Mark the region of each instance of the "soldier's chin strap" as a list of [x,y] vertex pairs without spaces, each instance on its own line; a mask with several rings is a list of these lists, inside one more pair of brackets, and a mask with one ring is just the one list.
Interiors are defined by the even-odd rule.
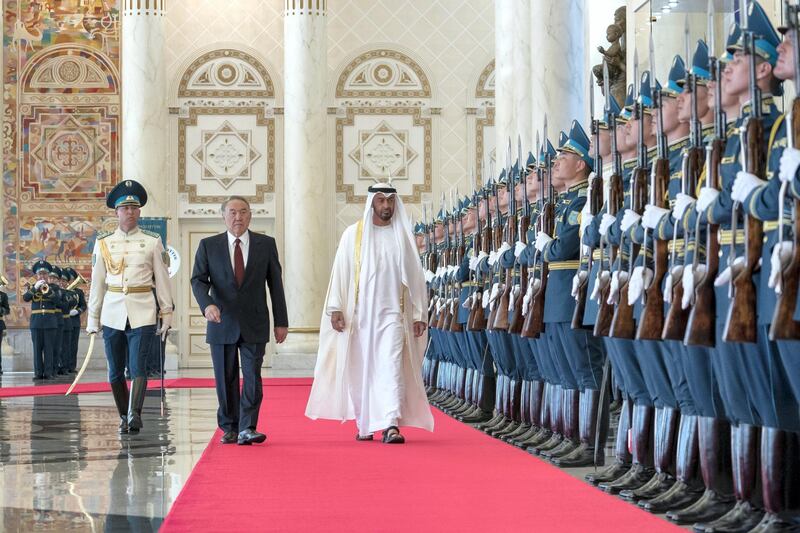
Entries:
[[92,354],[96,336],[95,332],[89,334],[90,336],[89,345],[82,365],[80,369],[73,382],[68,389],[65,394],[65,396],[70,394],[78,383],[88,367],[89,362]]

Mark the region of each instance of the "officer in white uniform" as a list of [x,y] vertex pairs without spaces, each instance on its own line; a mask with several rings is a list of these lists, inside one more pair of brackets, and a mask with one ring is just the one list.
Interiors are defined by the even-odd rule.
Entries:
[[[142,426],[141,414],[146,386],[146,359],[155,333],[165,337],[172,324],[173,308],[167,265],[168,260],[159,235],[139,228],[140,208],[146,204],[147,194],[143,186],[134,180],[126,180],[119,183],[107,196],[106,206],[115,210],[120,226],[112,233],[98,234],[92,257],[93,268],[88,306],[87,334],[97,333],[102,326],[112,392],[121,420],[119,433],[137,433]],[[125,375],[126,354],[132,383],[129,397]],[[157,315],[161,320],[161,327],[156,331]]]

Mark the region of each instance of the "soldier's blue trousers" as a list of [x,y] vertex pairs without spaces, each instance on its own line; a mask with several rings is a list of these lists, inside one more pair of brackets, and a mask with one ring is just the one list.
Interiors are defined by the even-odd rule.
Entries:
[[[578,377],[573,371],[568,360],[567,351],[573,348],[573,346],[567,346],[562,336],[562,328],[560,328],[561,323],[547,323],[545,327],[545,333],[547,337],[547,343],[551,357],[559,377],[559,383],[564,389],[571,390],[581,389]],[[564,323],[568,328],[570,323]]]
[[683,354],[684,362],[684,372],[697,415],[704,417],[717,418],[725,418],[725,414],[720,396],[719,386],[713,372],[712,365],[712,350],[701,346],[686,346]]
[[[800,409],[793,393],[787,373],[788,369],[784,365],[776,342],[770,341],[768,335],[769,325],[758,325],[758,349],[759,357],[748,360],[751,376],[748,381],[750,394],[763,426],[794,432],[800,431]],[[800,353],[796,352],[795,356],[800,358]]]
[[642,370],[637,359],[634,341],[626,339],[622,339],[606,337],[604,340],[609,356],[612,357],[612,365],[616,364],[622,376],[622,381],[625,387],[624,391],[631,397],[636,405],[640,405],[653,406],[653,400],[646,385]]
[[656,408],[668,407],[677,408],[677,402],[673,392],[665,362],[667,358],[663,351],[662,341],[643,341],[635,340],[633,342],[637,359],[643,375],[647,389],[653,403]]
[[72,331],[72,335],[71,339],[72,343],[70,349],[70,359],[72,366],[68,367],[72,370],[77,369],[77,363],[79,344],[80,335],[81,329],[79,324],[77,327],[73,326]]
[[38,378],[45,377],[52,377],[54,374],[55,343],[57,339],[57,328],[32,328],[31,333],[33,348],[33,356],[34,376]]
[[155,333],[155,324],[136,328],[127,327],[124,331],[103,326],[103,333],[106,357],[108,362],[109,383],[122,383],[125,379],[125,372],[126,355],[128,355],[128,363],[131,378],[146,377],[146,362],[150,349],[150,344]]
[[697,411],[691,389],[689,388],[685,365],[686,359],[686,348],[682,341],[662,341],[661,351],[665,358],[665,363],[673,395],[677,403],[678,409],[685,415],[697,415]]
[[567,362],[580,390],[598,390],[602,379],[602,371],[606,356],[604,347],[601,340],[595,337],[590,331],[583,329],[572,329],[569,322],[550,323],[547,327],[553,327],[556,333]]
[[800,341],[777,341],[778,351],[796,402],[800,403]]
[[60,370],[64,369],[65,367],[62,360],[63,339],[64,333],[63,321],[59,321],[59,325],[56,331],[55,335],[53,351],[54,357],[53,363],[54,371],[58,372]]
[[61,345],[61,368],[65,370],[69,370],[73,368],[72,363],[71,351],[72,345],[72,337],[74,329],[70,326],[72,325],[68,323],[62,330]]
[[746,381],[749,377],[746,360],[750,357],[758,356],[756,345],[749,345],[742,343],[725,342],[722,340],[725,317],[717,316],[715,349],[711,351],[713,372],[718,381],[723,408],[717,411],[725,413],[731,424],[736,425],[742,423],[752,425],[760,425],[755,409],[749,397]]
[[559,384],[559,380],[557,372],[553,366],[549,351],[545,334],[541,334],[539,338],[525,338],[528,344],[535,360],[540,374],[545,381],[554,385]]
[[466,335],[472,351],[476,356],[476,368],[485,375],[494,375],[494,366],[492,357],[487,342],[485,333],[482,331],[466,331]]
[[512,341],[514,345],[515,353],[519,355],[519,360],[523,363],[522,378],[529,381],[541,381],[542,377],[537,363],[527,339],[522,338],[521,335],[511,334]]

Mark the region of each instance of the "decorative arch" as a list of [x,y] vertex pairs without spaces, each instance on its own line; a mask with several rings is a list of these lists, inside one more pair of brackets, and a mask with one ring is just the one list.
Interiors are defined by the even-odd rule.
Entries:
[[476,86],[475,97],[479,99],[484,98],[495,98],[495,61],[493,58],[480,73]]
[[119,89],[119,74],[111,59],[101,52],[91,47],[77,44],[65,44],[48,47],[34,55],[26,65],[19,82],[24,94],[70,94],[74,93],[117,94]]
[[178,97],[216,97],[275,98],[274,83],[266,68],[261,61],[245,51],[229,48],[223,48],[208,52],[195,59],[184,72],[179,82]]
[[356,57],[346,66],[338,77],[335,94],[335,98],[432,98],[431,84],[423,68],[409,56],[399,51],[385,48],[366,51]]

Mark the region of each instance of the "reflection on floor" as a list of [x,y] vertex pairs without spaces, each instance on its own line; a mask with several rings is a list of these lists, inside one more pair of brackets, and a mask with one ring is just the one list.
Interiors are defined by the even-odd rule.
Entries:
[[[0,531],[156,531],[206,446],[216,427],[217,400],[214,389],[167,389],[165,395],[165,414],[160,416],[159,391],[148,391],[143,410],[144,429],[136,436],[120,437],[116,431],[119,419],[110,393],[10,398],[0,400]],[[7,373],[0,377],[0,386],[32,385],[31,373]],[[179,373],[168,377],[212,377],[211,370]],[[106,381],[103,372],[84,375],[82,382]],[[71,382],[74,375],[45,383]]]

